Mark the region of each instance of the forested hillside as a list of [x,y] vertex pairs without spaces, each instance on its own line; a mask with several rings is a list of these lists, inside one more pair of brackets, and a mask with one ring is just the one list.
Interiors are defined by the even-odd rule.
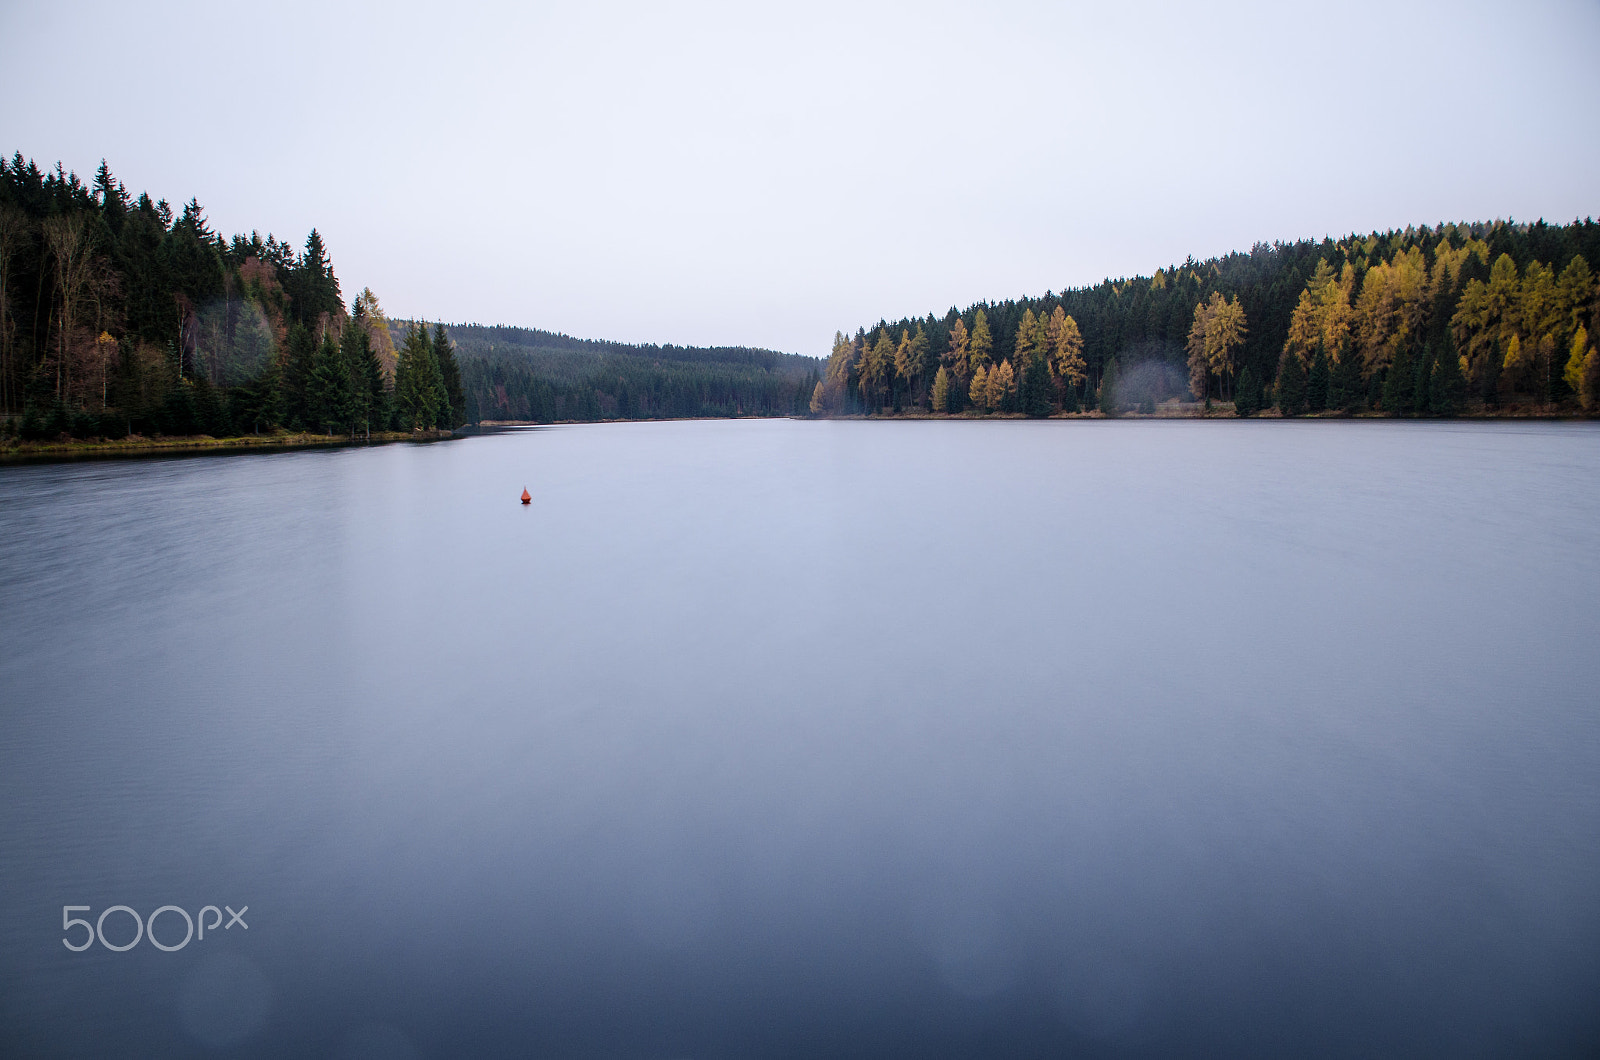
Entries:
[[390,322],[370,288],[346,303],[326,245],[314,229],[299,250],[269,234],[225,237],[211,229],[197,200],[174,211],[167,201],[131,195],[104,162],[89,184],[59,167],[47,173],[19,154],[0,162],[0,432],[25,438],[265,433],[283,429],[350,435],[447,428],[483,418],[544,421],[639,417],[788,414],[803,410],[821,371],[817,359],[758,350],[627,346],[521,329]]
[[536,421],[802,414],[822,372],[817,358],[742,347],[690,347],[623,344],[575,338],[545,331],[502,326],[450,325],[446,328],[460,361],[467,421]]
[[1600,359],[1594,354],[1600,293],[1590,262],[1600,261],[1600,225],[1586,219],[1563,226],[1502,222],[1429,226],[1332,240],[1256,245],[1252,250],[1083,288],[888,322],[839,335],[810,407],[821,413],[888,413],[911,410],[1024,413],[1039,416],[1098,407],[1110,414],[1177,396],[1235,402],[1240,415],[1276,404],[1284,413],[1373,410],[1400,415],[1593,408],[1600,399]]

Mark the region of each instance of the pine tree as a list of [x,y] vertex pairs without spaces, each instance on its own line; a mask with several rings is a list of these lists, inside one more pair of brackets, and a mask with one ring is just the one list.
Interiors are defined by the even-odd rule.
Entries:
[[1103,372],[1100,386],[1098,403],[1100,411],[1107,417],[1115,417],[1119,411],[1118,396],[1119,368],[1117,360],[1114,358],[1107,363]]
[[1328,404],[1329,408],[1347,412],[1352,411],[1360,405],[1363,391],[1359,357],[1347,342],[1339,348],[1338,360],[1330,371]]
[[288,337],[288,356],[285,368],[284,390],[285,398],[285,422],[297,429],[308,429],[316,426],[310,399],[311,376],[317,349],[309,331],[304,325],[296,323],[290,329]]
[[1464,404],[1466,389],[1466,380],[1461,371],[1460,360],[1446,330],[1441,344],[1435,351],[1433,373],[1429,388],[1429,408],[1435,415],[1452,416],[1459,414]]
[[324,312],[331,317],[343,314],[342,296],[322,239],[314,227],[307,239],[304,251],[288,280],[295,320],[309,327],[315,326]]
[[402,430],[429,430],[437,423],[443,387],[426,329],[420,325],[413,325],[408,331],[397,359],[394,400],[398,422]]
[[1050,375],[1043,350],[1037,350],[1030,357],[1024,370],[1022,385],[1022,410],[1029,418],[1044,418],[1049,416],[1053,410]]
[[350,370],[343,351],[331,333],[327,333],[317,349],[308,386],[308,404],[314,429],[326,434],[344,433],[351,425],[354,397]]
[[1063,391],[1063,411],[1070,413],[1081,413],[1081,405],[1077,386],[1068,381],[1065,385]]
[[1312,413],[1321,413],[1327,409],[1331,378],[1330,368],[1325,349],[1319,343],[1307,378],[1307,401],[1308,411]]
[[1261,388],[1251,366],[1247,363],[1239,376],[1235,396],[1235,414],[1240,417],[1249,417],[1259,412],[1262,406]]
[[269,356],[266,367],[261,373],[238,388],[235,403],[235,419],[240,429],[259,434],[263,429],[270,429],[283,421],[283,372],[277,356]]
[[464,422],[465,408],[465,399],[462,387],[460,369],[454,356],[453,349],[442,324],[435,324],[432,346],[445,396],[439,410],[439,427],[452,429]]
[[1409,346],[1403,343],[1396,349],[1383,386],[1382,397],[1382,408],[1385,413],[1391,415],[1408,415],[1414,406],[1415,370]]
[[391,403],[381,359],[369,340],[365,345],[366,355],[360,382],[365,390],[364,408],[366,413],[366,430],[369,440],[371,431],[375,428],[380,431],[386,429],[391,417]]
[[1276,387],[1276,404],[1284,416],[1302,415],[1307,409],[1307,377],[1304,364],[1294,349],[1286,347],[1280,358],[1280,364]]
[[1416,359],[1410,410],[1417,414],[1425,414],[1431,409],[1430,388],[1434,365],[1434,350],[1430,347],[1425,347]]

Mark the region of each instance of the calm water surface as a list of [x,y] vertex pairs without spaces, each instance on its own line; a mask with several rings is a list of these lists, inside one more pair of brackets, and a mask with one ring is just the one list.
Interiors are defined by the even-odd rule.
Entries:
[[[898,423],[745,421],[581,426],[420,446],[0,469],[0,1054],[53,1056],[662,1056],[857,1055],[1580,1056],[1600,1051],[1600,436],[1593,425],[1115,422]],[[64,947],[63,905],[158,909],[249,906],[243,921],[175,951]],[[120,910],[102,925],[113,946],[135,937]],[[165,945],[181,940],[181,914],[156,923]]]

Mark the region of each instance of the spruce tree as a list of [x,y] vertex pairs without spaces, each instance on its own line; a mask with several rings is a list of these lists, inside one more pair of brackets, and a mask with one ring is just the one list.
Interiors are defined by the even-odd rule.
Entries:
[[463,393],[460,369],[454,355],[452,345],[442,324],[435,324],[433,335],[432,350],[438,366],[445,397],[440,409],[439,427],[452,429],[465,421],[465,398]]
[[1330,373],[1329,384],[1328,407],[1345,412],[1352,411],[1360,405],[1363,391],[1359,355],[1345,342],[1340,349],[1339,358]]
[[1464,404],[1466,389],[1466,382],[1461,370],[1457,353],[1448,332],[1446,332],[1435,355],[1433,373],[1429,389],[1430,410],[1437,416],[1454,416],[1459,414]]
[[1115,417],[1119,411],[1118,383],[1119,367],[1116,358],[1112,358],[1105,366],[1099,390],[1098,407],[1106,417]]
[[1497,407],[1499,403],[1499,386],[1503,362],[1503,357],[1498,349],[1492,349],[1483,362],[1483,368],[1478,383],[1479,395],[1486,407]]
[[369,341],[366,345],[366,356],[360,380],[365,392],[366,427],[369,439],[372,429],[386,430],[391,418],[390,398],[381,361]]
[[1307,380],[1307,397],[1308,411],[1312,413],[1321,413],[1328,408],[1331,379],[1330,368],[1325,349],[1319,343]]
[[363,319],[356,315],[345,328],[340,343],[343,366],[349,380],[349,411],[348,425],[352,435],[363,433],[370,434],[377,412],[370,380],[371,366],[378,363]]
[[1385,379],[1382,394],[1382,408],[1385,413],[1391,415],[1408,415],[1414,407],[1415,369],[1409,347],[1402,342],[1395,351]]
[[[426,327],[415,324],[409,331],[398,357],[394,398],[401,428],[411,430],[430,430],[437,425],[441,417],[448,418],[449,413],[441,408],[447,398]],[[581,406],[577,419],[598,419],[598,408],[592,387],[587,387],[576,397]]]
[[1044,418],[1049,416],[1053,410],[1049,370],[1042,350],[1037,350],[1030,357],[1023,375],[1022,394],[1022,410],[1029,418]]
[[1304,364],[1294,350],[1286,348],[1281,356],[1276,389],[1276,403],[1284,416],[1302,415],[1307,409],[1307,378]]
[[305,429],[315,426],[309,398],[311,375],[316,353],[316,347],[309,331],[304,325],[297,323],[290,328],[288,339],[288,356],[285,368],[284,388],[285,420],[292,428]]
[[1411,405],[1411,411],[1417,414],[1426,414],[1431,410],[1430,391],[1431,380],[1434,364],[1434,353],[1431,346],[1423,349],[1421,353],[1416,359]]
[[318,432],[328,434],[342,433],[350,426],[353,401],[350,373],[343,352],[331,333],[327,333],[317,349],[307,390],[311,424]]
[[1258,412],[1262,406],[1261,387],[1251,366],[1246,364],[1239,376],[1235,390],[1235,414],[1240,417],[1249,417]]
[[1063,379],[1063,411],[1070,413],[1077,413],[1081,411],[1078,389],[1069,379]]

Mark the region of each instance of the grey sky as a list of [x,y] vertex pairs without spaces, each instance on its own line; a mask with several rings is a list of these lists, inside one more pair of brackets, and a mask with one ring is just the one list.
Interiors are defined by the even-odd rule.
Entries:
[[1266,242],[1457,219],[1567,219],[1600,212],[1600,3],[1086,4],[684,4],[24,3],[6,0],[0,11],[0,148],[90,175],[103,155],[130,189],[181,201],[195,195],[224,234],[258,228],[300,245],[313,224],[325,235],[347,297],[370,285],[392,315],[520,324],[625,341],[755,345],[825,355],[834,331],[901,315],[1083,284]]

